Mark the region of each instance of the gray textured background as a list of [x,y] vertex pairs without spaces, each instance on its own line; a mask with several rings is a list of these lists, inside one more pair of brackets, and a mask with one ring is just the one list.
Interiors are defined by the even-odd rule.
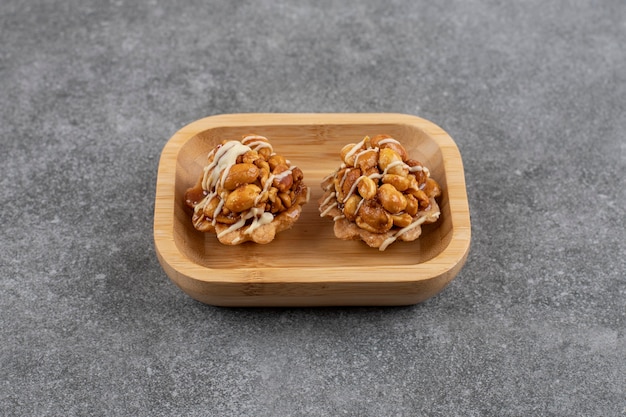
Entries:
[[[0,4],[0,310],[0,416],[49,415],[396,416],[626,416],[625,151],[626,135],[626,3],[622,1],[399,1],[323,2],[249,1],[216,2],[3,0]],[[423,304],[406,308],[224,309],[202,305],[190,299],[169,281],[156,260],[152,239],[153,202],[159,153],[170,136],[185,124],[208,115],[238,112],[397,112],[419,115],[445,128],[456,141],[464,159],[473,227],[472,249],[465,268],[444,292]]]

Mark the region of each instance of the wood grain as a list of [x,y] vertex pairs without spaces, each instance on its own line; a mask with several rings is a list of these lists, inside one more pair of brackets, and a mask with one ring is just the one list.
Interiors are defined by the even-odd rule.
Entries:
[[[211,116],[194,122],[177,131],[164,147],[159,164],[155,203],[154,236],[157,256],[167,275],[188,295],[204,303],[225,306],[312,306],[335,305],[404,305],[418,303],[440,292],[458,273],[466,259],[470,245],[471,228],[462,161],[456,144],[444,130],[429,121],[411,115],[383,114],[238,114]],[[340,164],[339,152],[345,144],[359,142],[365,135],[374,136],[385,133],[402,142],[411,157],[421,161],[441,185],[443,193],[440,199],[441,216],[439,222],[424,227],[422,236],[414,242],[395,242],[384,253],[356,241],[343,241],[334,237],[332,220],[319,217],[318,201],[322,193],[320,181]],[[268,137],[276,152],[283,155],[304,172],[304,181],[311,189],[311,198],[294,228],[279,234],[274,241],[266,245],[248,243],[236,246],[223,246],[214,235],[198,232],[193,228],[183,200],[185,191],[196,182],[207,162],[207,153],[224,138],[238,140],[250,132]]]

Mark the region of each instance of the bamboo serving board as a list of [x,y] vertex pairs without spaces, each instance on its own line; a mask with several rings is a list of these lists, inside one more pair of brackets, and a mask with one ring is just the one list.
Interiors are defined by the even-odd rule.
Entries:
[[[163,269],[172,281],[191,297],[203,303],[221,306],[287,306],[408,305],[421,302],[439,293],[459,272],[467,257],[470,245],[471,227],[462,161],[457,146],[447,133],[435,124],[414,115],[384,114],[238,114],[211,116],[191,123],[175,133],[163,149],[159,165],[155,202],[154,235],[156,252]],[[323,178],[334,171],[341,163],[339,152],[343,146],[378,134],[388,134],[400,141],[413,159],[420,160],[442,187],[442,196],[438,199],[442,215],[437,223],[424,226],[422,236],[414,242],[394,242],[383,253],[359,241],[343,241],[334,237],[332,220],[319,216],[318,201],[323,193],[320,184]],[[296,224],[289,230],[279,233],[274,241],[266,245],[247,243],[235,246],[226,246],[219,243],[214,234],[197,232],[192,226],[190,214],[184,203],[184,192],[196,183],[206,163],[209,151],[223,140],[240,140],[242,136],[251,133],[267,136],[276,152],[284,156],[304,172],[304,181],[311,189],[311,197]]]

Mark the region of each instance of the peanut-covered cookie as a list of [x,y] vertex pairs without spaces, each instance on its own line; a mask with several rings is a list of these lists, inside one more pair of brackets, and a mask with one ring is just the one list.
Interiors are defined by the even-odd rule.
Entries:
[[234,245],[249,241],[264,244],[271,242],[276,234],[291,227],[298,220],[303,206],[309,200],[309,188],[303,183],[303,172],[284,157],[274,152],[272,146],[266,137],[255,135],[247,135],[240,141],[223,141],[208,154],[208,164],[195,186],[188,189],[185,195],[185,203],[193,209],[192,222],[196,229],[203,232],[214,232],[221,243],[228,245]]
[[383,251],[396,240],[413,241],[421,235],[421,225],[438,221],[440,213],[436,198],[442,194],[439,184],[430,177],[430,171],[418,161],[409,158],[406,150],[399,141],[387,135],[379,135],[373,138],[366,137],[359,143],[346,145],[341,151],[342,165],[322,181],[323,195],[319,202],[319,209],[321,217],[331,217],[334,222],[334,233],[338,238],[346,240],[362,240],[370,246]]

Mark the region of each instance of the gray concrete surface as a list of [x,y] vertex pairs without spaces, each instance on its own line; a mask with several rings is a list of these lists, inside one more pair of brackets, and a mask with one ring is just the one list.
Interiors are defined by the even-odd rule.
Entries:
[[[622,1],[406,1],[317,2],[251,1],[216,2],[3,0],[0,4],[0,218],[0,416],[208,416],[626,416],[626,252],[625,248],[626,4]],[[464,159],[473,227],[472,249],[466,267],[443,293],[422,304],[405,308],[225,309],[202,305],[190,299],[170,282],[157,262],[152,241],[152,212],[158,159],[165,142],[179,127],[207,115],[238,112],[398,112],[418,115],[441,125],[456,140]]]

